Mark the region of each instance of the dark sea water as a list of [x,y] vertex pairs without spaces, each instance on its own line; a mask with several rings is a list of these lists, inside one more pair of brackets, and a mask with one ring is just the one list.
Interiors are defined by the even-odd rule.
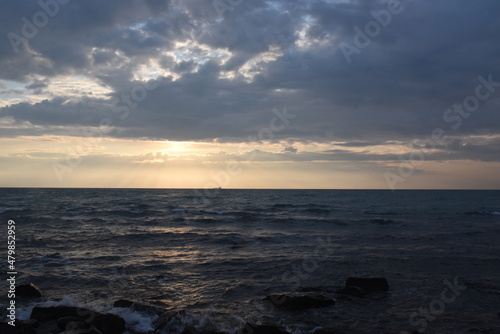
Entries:
[[[44,305],[78,305],[119,314],[125,318],[130,329],[145,332],[152,329],[153,316],[112,307],[114,300],[127,299],[171,310],[187,310],[185,322],[200,328],[239,332],[246,321],[278,324],[297,334],[311,333],[318,328],[339,328],[345,333],[398,333],[420,329],[426,333],[500,333],[500,191],[258,190],[210,190],[207,198],[191,190],[89,189],[0,189],[1,243],[6,255],[7,220],[16,221],[16,264],[18,284],[33,282],[45,291]],[[262,298],[272,293],[287,292],[314,287],[326,295],[336,297],[335,292],[349,276],[387,277],[390,287],[389,294],[356,298],[338,299],[335,306],[298,312],[281,311],[263,303]],[[448,280],[462,287],[453,302],[438,302]],[[26,320],[33,305],[27,304],[17,313]],[[5,283],[1,303],[5,311],[7,288]],[[435,310],[426,318],[419,309]],[[5,259],[2,274],[8,271]]]

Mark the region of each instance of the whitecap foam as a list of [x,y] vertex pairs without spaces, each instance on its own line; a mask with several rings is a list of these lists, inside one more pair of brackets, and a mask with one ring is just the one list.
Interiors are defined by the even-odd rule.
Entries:
[[37,306],[45,307],[60,306],[69,306],[88,307],[88,305],[84,305],[71,297],[65,295],[63,298],[57,301],[51,300],[46,301],[32,304],[26,307],[20,308],[17,311],[16,316],[19,320],[24,321],[29,321],[33,308]]
[[145,314],[140,312],[134,311],[128,308],[113,308],[108,311],[110,313],[116,314],[120,316],[124,319],[126,323],[126,327],[135,331],[140,332],[148,332],[154,330],[153,323],[159,316],[153,316]]
[[41,307],[66,306],[71,307],[79,307],[100,312],[110,313],[119,315],[125,320],[127,328],[139,332],[146,332],[154,330],[153,323],[158,317],[157,315],[149,315],[126,308],[116,308],[109,305],[91,305],[73,298],[70,296],[65,296],[61,299],[56,301],[54,300],[47,300],[49,301],[35,303],[17,310],[16,317],[20,320],[25,321],[29,321],[33,308],[38,306]]

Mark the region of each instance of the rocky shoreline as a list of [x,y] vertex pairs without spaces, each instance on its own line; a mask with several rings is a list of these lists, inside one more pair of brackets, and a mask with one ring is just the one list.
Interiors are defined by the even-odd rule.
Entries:
[[[162,333],[177,334],[230,334],[213,329],[204,329],[196,328],[185,321],[189,314],[185,311],[170,311],[154,306],[127,300],[118,300],[112,306],[116,308],[121,308],[157,317],[153,324],[154,330],[145,333],[141,333],[127,327],[124,319],[118,315],[110,313],[103,313],[85,308],[66,306],[34,307],[28,321],[16,320],[15,327],[5,322],[0,322],[0,332],[10,334],[121,334],[127,332],[133,334],[158,334]],[[301,288],[298,292],[269,295],[263,298],[263,302],[286,312],[298,312],[316,308],[335,307],[336,299],[361,298],[369,294],[378,293],[386,294],[389,289],[389,284],[385,278],[370,278],[348,277],[343,288],[334,290],[318,287]],[[239,334],[290,334],[284,327],[274,324],[259,324],[248,322],[241,329]],[[25,299],[36,300],[43,296],[41,289],[34,284],[30,283],[17,287],[18,296]],[[312,334],[334,334],[341,333],[338,328],[319,328]]]

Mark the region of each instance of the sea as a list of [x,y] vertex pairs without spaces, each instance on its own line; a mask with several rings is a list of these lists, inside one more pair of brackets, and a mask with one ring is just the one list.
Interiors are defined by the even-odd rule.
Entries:
[[[15,255],[16,285],[33,282],[45,292],[43,299],[18,302],[17,319],[28,320],[33,306],[73,305],[118,314],[125,319],[129,333],[146,333],[154,329],[159,314],[114,307],[114,301],[124,299],[170,311],[182,311],[182,326],[240,334],[246,323],[273,324],[294,334],[331,333],[500,333],[500,191],[449,190],[313,190],[177,189],[46,189],[2,188],[0,192],[1,245],[4,261],[0,264],[3,280],[0,303],[2,320],[6,321],[8,282],[7,243],[8,221],[15,221],[16,250]],[[334,306],[296,311],[283,310],[265,302],[263,298],[275,293],[296,294],[310,291],[337,299]],[[348,277],[385,277],[389,283],[389,291],[358,297],[337,294]],[[160,333],[179,333],[183,328],[165,328]]]

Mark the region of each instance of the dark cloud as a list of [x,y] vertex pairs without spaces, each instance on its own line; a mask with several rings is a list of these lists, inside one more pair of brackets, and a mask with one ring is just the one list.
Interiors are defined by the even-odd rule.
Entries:
[[[117,137],[180,140],[199,140],[244,141],[269,127],[274,116],[272,109],[287,106],[290,113],[298,115],[281,131],[273,131],[272,140],[285,139],[340,142],[342,147],[359,148],[427,138],[435,128],[443,128],[449,136],[466,136],[479,133],[495,135],[500,133],[500,87],[495,86],[491,96],[455,128],[456,121],[446,121],[443,117],[447,109],[475,94],[479,76],[500,82],[500,19],[500,2],[492,0],[478,2],[450,1],[402,1],[403,12],[391,16],[391,22],[347,63],[340,46],[341,42],[353,44],[357,27],[361,28],[374,19],[372,11],[379,12],[388,8],[386,1],[245,1],[220,16],[211,1],[176,1],[88,0],[60,5],[57,13],[25,44],[19,45],[17,54],[6,35],[10,32],[22,37],[23,16],[32,21],[34,14],[42,10],[36,1],[4,1],[0,15],[0,25],[4,34],[0,41],[0,79],[21,82],[27,89],[39,93],[50,88],[51,78],[63,75],[81,75],[105,85],[112,90],[108,99],[83,97],[78,99],[61,96],[38,103],[19,103],[0,109],[0,116],[42,127],[98,126],[104,118],[110,119],[115,130],[108,135]],[[162,74],[158,87],[147,91],[147,97],[128,106],[127,118],[116,107],[126,108],[125,98],[144,84],[135,77],[141,66],[156,66],[172,75]],[[462,154],[484,160],[490,159],[498,151],[476,144],[468,147],[446,147],[451,157]],[[353,158],[352,152],[329,152]],[[190,51],[176,50],[182,45]]]

